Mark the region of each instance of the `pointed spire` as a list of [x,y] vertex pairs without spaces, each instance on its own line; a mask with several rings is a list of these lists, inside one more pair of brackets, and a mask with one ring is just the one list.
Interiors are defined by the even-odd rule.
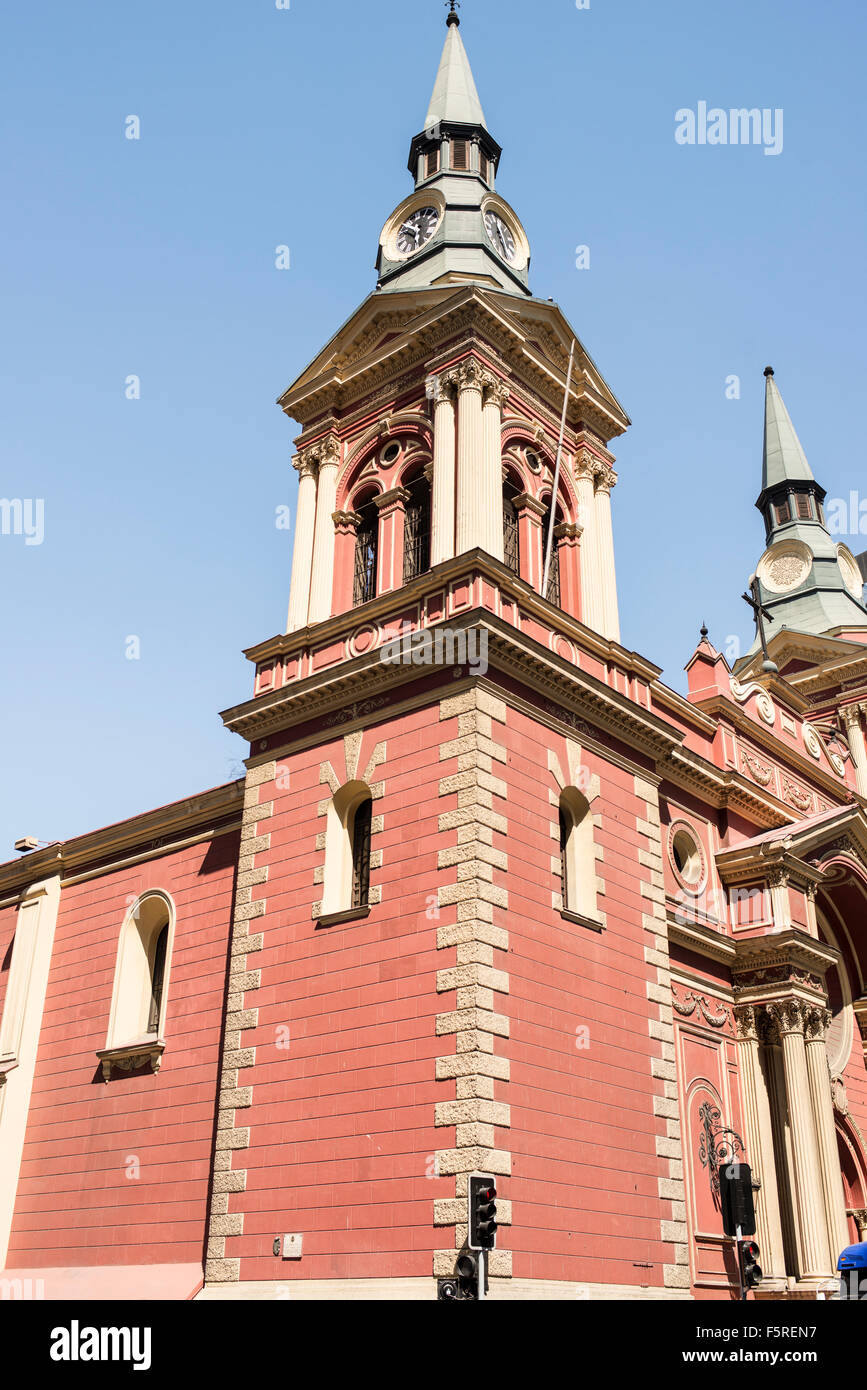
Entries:
[[774,378],[773,368],[767,367],[764,373],[766,380],[765,419],[763,467],[763,493],[787,481],[809,483],[814,482],[813,474]]
[[487,127],[470,64],[459,30],[460,19],[453,8],[448,15],[448,32],[424,128],[428,129],[440,122],[445,121]]

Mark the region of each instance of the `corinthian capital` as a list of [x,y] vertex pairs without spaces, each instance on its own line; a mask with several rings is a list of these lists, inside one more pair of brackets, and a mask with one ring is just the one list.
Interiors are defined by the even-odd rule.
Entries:
[[484,381],[483,399],[485,404],[495,404],[501,411],[508,400],[510,392],[505,383],[491,374],[487,374]]
[[856,727],[860,727],[860,722],[861,714],[865,707],[859,703],[843,706],[840,712],[847,730]]
[[299,479],[316,476],[318,465],[317,461],[312,455],[312,451],[309,448],[296,455],[293,461],[293,467],[299,472]]
[[456,384],[454,372],[429,376],[426,382],[426,396],[435,406],[445,400],[453,401]]
[[807,1042],[823,1042],[825,1038],[832,1019],[832,1014],[828,1009],[817,1006],[808,1006],[805,1010],[805,1036]]
[[486,372],[478,360],[471,357],[460,363],[448,377],[454,380],[459,391],[474,390],[481,393],[490,374]]
[[595,472],[595,489],[597,493],[601,493],[610,494],[617,482],[617,474],[611,466],[605,463],[598,463]]
[[781,1037],[789,1034],[804,1033],[809,1007],[797,999],[790,998],[765,1005],[766,1012],[768,1016],[776,1026]]
[[319,465],[320,469],[327,466],[337,467],[340,463],[341,447],[339,438],[335,435],[329,435],[315,446],[319,451]]
[[586,448],[579,448],[574,457],[574,473],[577,478],[584,477],[594,479],[596,472],[600,465],[599,459]]
[[751,1005],[735,1007],[733,1012],[739,1041],[759,1041],[759,1031],[755,1008]]

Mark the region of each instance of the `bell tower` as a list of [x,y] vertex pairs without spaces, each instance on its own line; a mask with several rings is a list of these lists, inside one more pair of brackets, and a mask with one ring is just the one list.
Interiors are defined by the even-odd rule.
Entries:
[[[521,1201],[545,1208],[545,1145],[533,1127],[604,1123],[606,1100],[585,1105],[574,1091],[574,1024],[559,1032],[542,1067],[527,1029],[545,1027],[540,999],[556,976],[576,1019],[584,1018],[609,962],[603,935],[609,915],[633,962],[626,986],[643,1040],[660,1021],[654,963],[667,946],[649,906],[651,868],[661,857],[654,762],[678,742],[649,710],[657,668],[620,646],[610,496],[616,481],[611,445],[630,421],[558,306],[531,293],[529,238],[499,189],[501,150],[489,132],[454,8],[424,126],[411,145],[412,191],[387,220],[379,241],[376,287],[279,400],[297,424],[298,501],[287,630],[249,649],[255,694],[222,716],[250,744],[207,1282],[408,1280],[430,1297],[433,1276],[451,1275],[465,1242],[467,1176],[476,1170],[501,1176],[500,1242],[487,1267],[492,1280],[513,1276],[509,1235],[512,1153],[521,1153]],[[552,1213],[554,1255],[538,1262],[524,1232],[513,1247],[526,1280],[581,1263]],[[651,1084],[644,1047],[613,1063],[628,1093]],[[683,1279],[660,1235],[644,1242],[672,1289]],[[303,1235],[303,1262],[286,1267],[275,1231]],[[645,1168],[662,1165],[648,1127],[630,1141]],[[571,1160],[562,1171],[566,1204],[581,1208],[580,1175]],[[609,843],[598,841],[605,807],[618,805]],[[548,540],[553,546],[547,586],[542,593]],[[631,1249],[617,1279],[634,1275]],[[620,1010],[625,984],[612,982]],[[636,843],[649,849],[636,867]]]
[[[553,544],[547,600],[603,637],[620,640],[610,496],[616,480],[609,444],[630,421],[557,306],[530,293],[530,243],[518,216],[496,189],[502,149],[490,135],[460,31],[459,16],[453,11],[423,130],[412,140],[409,167],[416,187],[386,221],[379,242],[377,288],[280,399],[283,410],[302,425],[296,460],[299,490],[287,632],[296,632],[394,593],[427,569],[480,549],[518,582],[516,592],[541,590],[547,544]],[[570,347],[576,342],[556,499],[552,495]]]

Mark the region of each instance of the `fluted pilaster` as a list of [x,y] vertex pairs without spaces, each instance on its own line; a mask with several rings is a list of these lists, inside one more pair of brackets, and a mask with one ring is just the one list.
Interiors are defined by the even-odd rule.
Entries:
[[760,1059],[760,1045],[755,1007],[747,1006],[735,1009],[738,1043],[739,1072],[746,1144],[751,1169],[760,1184],[755,1203],[757,1232],[756,1238],[764,1257],[763,1266],[767,1283],[785,1284],[785,1263],[770,1101]]
[[824,1198],[815,1125],[808,1073],[804,1032],[808,1009],[800,1000],[790,999],[767,1005],[767,1012],[777,1026],[781,1040],[792,1149],[796,1225],[798,1232],[802,1279],[819,1280],[833,1277],[836,1256],[832,1262],[826,1227]]
[[856,784],[858,792],[861,796],[867,797],[867,748],[862,720],[862,716],[867,708],[864,704],[845,706],[841,712],[845,723],[849,745],[856,773]]
[[575,460],[575,475],[580,513],[579,519],[583,527],[581,555],[582,619],[586,626],[604,635],[606,627],[605,598],[602,580],[602,557],[600,547],[600,531],[595,498],[595,472],[599,462],[587,450],[580,450]]
[[496,378],[490,377],[486,379],[483,393],[483,468],[482,485],[484,502],[482,510],[482,539],[480,543],[487,552],[502,563],[504,556],[504,538],[502,488],[502,411],[509,394],[507,388]]
[[317,483],[316,474],[316,464],[305,455],[301,455],[293,463],[299,473],[299,488],[294,539],[287,632],[295,631],[307,625],[308,616],[313,557]]
[[318,447],[318,480],[312,569],[308,620],[310,624],[322,621],[331,615],[334,573],[335,533],[334,514],[336,506],[337,484],[340,455],[339,441],[333,436]]
[[456,450],[455,423],[455,384],[451,379],[440,376],[432,379],[429,384],[429,391],[434,407],[434,432],[431,533],[431,565],[435,566],[455,555]]
[[[483,392],[485,374],[480,364],[471,358],[457,368],[454,375],[458,390],[457,496],[456,533],[456,555],[484,544],[486,530],[485,507],[490,505],[490,499],[486,498],[483,483],[486,478],[484,453]],[[502,512],[501,499],[497,511]]]
[[597,470],[595,482],[595,502],[597,515],[598,539],[602,593],[602,607],[604,618],[603,635],[614,641],[620,641],[620,630],[610,492],[616,482],[616,475],[610,467],[603,465]]
[[805,1022],[805,1045],[810,1092],[815,1123],[824,1199],[829,1247],[835,1263],[840,1252],[849,1243],[845,1201],[840,1166],[826,1046],[826,1037],[832,1016],[827,1009],[816,1007],[808,1011]]

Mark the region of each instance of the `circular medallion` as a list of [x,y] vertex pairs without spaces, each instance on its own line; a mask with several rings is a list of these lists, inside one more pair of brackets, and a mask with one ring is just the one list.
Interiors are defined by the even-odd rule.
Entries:
[[862,602],[864,583],[858,564],[848,547],[840,543],[837,547],[837,559],[842,578],[847,590],[858,602]]
[[806,580],[812,568],[813,557],[809,549],[804,543],[792,540],[779,543],[766,552],[759,564],[757,573],[765,589],[774,594],[783,594],[788,593],[801,586]]

